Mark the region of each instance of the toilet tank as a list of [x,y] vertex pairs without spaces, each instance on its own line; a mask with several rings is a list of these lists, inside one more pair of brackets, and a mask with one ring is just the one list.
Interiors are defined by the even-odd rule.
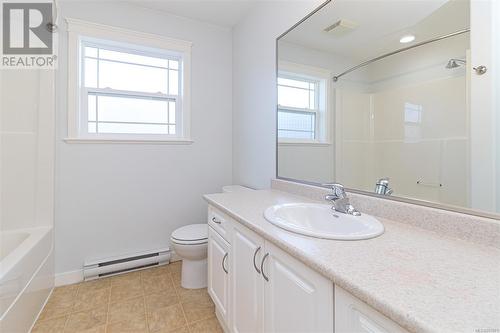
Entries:
[[235,192],[244,191],[253,191],[253,189],[244,186],[238,185],[228,185],[222,187],[222,192],[225,193]]

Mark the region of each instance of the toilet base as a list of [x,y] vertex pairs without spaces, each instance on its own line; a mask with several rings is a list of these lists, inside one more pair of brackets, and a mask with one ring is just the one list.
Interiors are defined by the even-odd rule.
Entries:
[[183,259],[182,261],[181,282],[181,286],[186,289],[196,289],[203,288],[207,287],[207,277],[208,273],[207,268],[207,259],[199,260],[191,260]]

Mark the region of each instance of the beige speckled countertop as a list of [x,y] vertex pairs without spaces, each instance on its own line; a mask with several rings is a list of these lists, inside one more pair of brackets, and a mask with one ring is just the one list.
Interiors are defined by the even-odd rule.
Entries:
[[319,239],[298,235],[279,228],[266,221],[263,215],[264,210],[271,205],[292,202],[315,202],[306,198],[274,190],[263,190],[205,195],[205,199],[213,205],[317,271],[411,332],[474,332],[478,329],[500,329],[500,250],[448,237],[409,225],[379,218],[385,228],[385,233],[377,238],[359,241],[340,241]]

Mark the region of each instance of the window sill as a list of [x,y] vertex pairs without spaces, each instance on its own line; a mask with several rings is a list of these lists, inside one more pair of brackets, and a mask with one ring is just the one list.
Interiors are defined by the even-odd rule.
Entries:
[[329,146],[332,144],[328,142],[309,141],[278,141],[278,146]]
[[195,142],[190,139],[181,138],[175,139],[135,139],[113,138],[64,138],[63,141],[69,144],[142,144],[165,145],[189,145]]

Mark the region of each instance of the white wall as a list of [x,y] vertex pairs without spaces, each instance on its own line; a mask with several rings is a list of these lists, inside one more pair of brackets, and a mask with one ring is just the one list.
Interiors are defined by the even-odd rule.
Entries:
[[276,67],[275,50],[277,37],[322,3],[322,1],[310,0],[312,1],[280,1],[258,2],[245,19],[233,28],[233,178],[232,182],[256,188],[269,188],[270,180],[276,176],[276,81]]
[[278,144],[278,174],[280,177],[305,180],[318,183],[334,182],[334,151],[332,143],[319,144],[285,143]]
[[230,29],[116,2],[95,2],[75,3],[62,3],[61,15],[189,41],[193,42],[192,55],[192,83],[191,132],[194,143],[190,145],[98,144],[69,144],[62,141],[67,134],[66,111],[66,34],[62,31],[58,88],[57,175],[56,242],[56,273],[80,270],[85,260],[168,246],[171,232],[177,227],[192,223],[203,223],[206,218],[206,206],[201,195],[221,190],[221,186],[231,183],[232,178],[231,83],[232,60],[231,56],[232,42]]

